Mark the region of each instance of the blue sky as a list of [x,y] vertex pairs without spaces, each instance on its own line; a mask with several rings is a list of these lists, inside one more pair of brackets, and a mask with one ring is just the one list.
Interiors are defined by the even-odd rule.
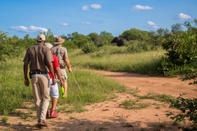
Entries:
[[44,32],[49,29],[56,35],[67,35],[72,33],[77,32],[81,34],[87,35],[94,32],[98,34],[103,31],[111,32],[113,36],[117,36],[127,30],[134,28],[150,31],[151,30],[156,30],[160,28],[166,28],[170,30],[172,25],[178,23],[182,23],[188,20],[192,20],[197,18],[197,0],[0,0],[0,31],[7,32],[9,36],[15,35],[23,38],[27,33],[32,37],[36,37],[40,32]]

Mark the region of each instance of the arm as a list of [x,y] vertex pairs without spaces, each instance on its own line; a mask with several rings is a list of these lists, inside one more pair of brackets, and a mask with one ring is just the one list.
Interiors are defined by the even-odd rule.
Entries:
[[48,68],[51,73],[52,77],[52,83],[53,81],[52,85],[55,85],[56,81],[54,75],[55,77],[53,67],[52,63],[46,66],[48,67]]
[[28,64],[26,63],[24,63],[23,69],[25,82],[24,82],[26,86],[29,86],[28,71]]
[[69,60],[67,56],[64,61],[65,61],[67,67],[69,72],[72,73],[72,68]]
[[61,68],[57,67],[55,69],[56,73],[61,85],[63,85],[63,81],[61,76],[60,69]]

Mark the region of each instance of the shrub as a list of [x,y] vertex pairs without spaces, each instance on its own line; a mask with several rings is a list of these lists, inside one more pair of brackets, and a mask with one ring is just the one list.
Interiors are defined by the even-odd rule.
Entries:
[[85,53],[91,53],[95,51],[96,51],[96,47],[93,42],[90,42],[86,44],[82,47],[82,51]]
[[[184,98],[180,95],[176,100],[177,101],[172,102],[170,106],[171,107],[175,108],[181,111],[182,112],[178,114],[174,114],[171,112],[168,114],[166,115],[169,117],[177,123],[182,122],[185,124],[186,123],[185,120],[187,120],[191,121],[194,125],[197,124],[197,98],[190,99],[186,99]],[[188,127],[182,127],[183,130],[188,130],[186,131],[191,130],[197,130],[197,128],[193,127],[189,127],[192,129],[188,129]]]
[[133,41],[129,41],[127,44],[127,52],[130,53],[137,53],[145,51],[150,51],[151,49],[151,44],[150,46],[147,42],[143,41],[131,40]]

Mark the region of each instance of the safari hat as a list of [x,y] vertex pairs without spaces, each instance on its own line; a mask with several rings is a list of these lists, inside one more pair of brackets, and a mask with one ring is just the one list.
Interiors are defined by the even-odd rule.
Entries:
[[54,44],[61,44],[66,40],[64,39],[59,36],[58,35],[55,39]]
[[45,43],[44,45],[50,49],[54,46],[53,45],[49,43]]
[[46,39],[44,34],[39,34],[37,37],[37,41],[45,41]]

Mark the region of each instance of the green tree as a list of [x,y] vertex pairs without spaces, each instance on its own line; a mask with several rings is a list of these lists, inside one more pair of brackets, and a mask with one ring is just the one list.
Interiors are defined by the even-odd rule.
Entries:
[[174,23],[171,27],[171,32],[174,34],[178,34],[182,32],[183,32],[182,27],[183,26],[179,23],[175,24]]
[[53,32],[51,32],[50,28],[48,31],[43,33],[46,37],[46,42],[48,42],[52,44],[54,43],[54,36]]
[[92,42],[96,43],[96,41],[99,37],[100,36],[96,33],[91,33],[87,35],[90,37],[90,38]]
[[149,35],[147,31],[143,31],[135,28],[131,28],[130,30],[127,30],[123,32],[120,36],[122,38],[124,38],[128,40],[128,41],[132,40],[145,41],[150,41],[150,39]]
[[72,33],[72,38],[71,38],[73,43],[77,45],[79,49],[80,48],[82,47],[91,40],[90,39],[89,37],[82,34],[80,34],[76,32]]
[[188,30],[180,32],[175,34],[171,34],[167,39],[165,39],[162,45],[165,50],[167,51],[166,55],[161,64],[164,72],[164,74],[168,74],[168,72],[170,72],[178,68],[186,66],[186,65],[192,68],[193,68],[192,63],[193,63],[195,58],[197,55],[197,31],[195,26],[192,26],[193,30],[189,30],[192,28],[189,28]]

